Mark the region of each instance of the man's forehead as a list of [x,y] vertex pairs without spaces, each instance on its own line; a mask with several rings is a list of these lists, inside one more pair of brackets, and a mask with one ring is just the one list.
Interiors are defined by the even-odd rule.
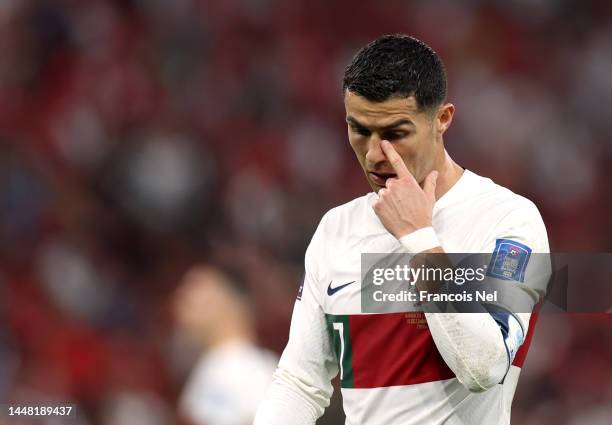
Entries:
[[418,110],[417,102],[414,96],[406,97],[399,97],[388,99],[382,102],[373,102],[351,92],[347,92],[344,99],[347,116],[365,125],[374,125],[383,127],[400,119],[406,118],[414,122],[421,114]]

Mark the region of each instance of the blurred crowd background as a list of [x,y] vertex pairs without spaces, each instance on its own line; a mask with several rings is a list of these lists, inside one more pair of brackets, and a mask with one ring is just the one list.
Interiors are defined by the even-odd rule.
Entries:
[[[187,341],[175,319],[176,287],[193,264],[215,264],[230,273],[248,296],[258,345],[279,354],[287,339],[290,316],[302,273],[303,253],[320,217],[328,209],[369,191],[347,141],[340,81],[343,69],[357,49],[381,34],[401,32],[415,35],[430,44],[445,60],[449,79],[449,98],[458,109],[446,139],[447,150],[462,165],[532,199],[542,211],[554,252],[612,250],[612,125],[612,2],[605,1],[538,0],[357,2],[348,0],[208,0],[1,0],[0,5],[0,402],[71,401],[79,404],[79,425],[171,424],[183,421],[177,405],[200,349]],[[543,315],[513,403],[513,424],[599,425],[612,423],[612,339],[610,315]],[[338,397],[319,424],[343,424]]]

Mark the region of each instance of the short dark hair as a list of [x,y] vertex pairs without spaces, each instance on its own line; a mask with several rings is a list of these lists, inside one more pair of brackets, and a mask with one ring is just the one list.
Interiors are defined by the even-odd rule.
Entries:
[[425,43],[411,36],[397,34],[383,36],[375,40],[364,47],[355,55],[350,64],[346,67],[343,79],[343,94],[347,90],[374,102],[381,102],[393,97],[406,97],[415,96],[418,108],[427,110],[439,105],[446,99],[447,80],[444,66],[438,55]]

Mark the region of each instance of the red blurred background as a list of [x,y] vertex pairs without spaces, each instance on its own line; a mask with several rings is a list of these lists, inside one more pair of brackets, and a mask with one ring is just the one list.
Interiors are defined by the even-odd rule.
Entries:
[[[611,251],[612,104],[612,3],[604,1],[476,1],[390,2],[233,0],[116,0],[5,0],[0,3],[0,401],[71,400],[79,404],[82,424],[175,423],[176,402],[193,359],[181,354],[168,306],[174,289],[187,267],[197,262],[215,262],[237,271],[251,290],[261,344],[280,353],[286,341],[291,310],[300,279],[304,250],[323,212],[369,190],[347,142],[340,81],[343,69],[358,48],[381,34],[400,32],[415,35],[431,45],[447,64],[450,100],[457,108],[454,124],[446,136],[446,147],[459,164],[531,198],[543,213],[553,251]],[[513,403],[513,424],[608,425],[612,420],[612,339],[610,315],[543,315]],[[344,423],[337,399],[320,424]],[[125,400],[137,400],[145,410],[121,409]]]

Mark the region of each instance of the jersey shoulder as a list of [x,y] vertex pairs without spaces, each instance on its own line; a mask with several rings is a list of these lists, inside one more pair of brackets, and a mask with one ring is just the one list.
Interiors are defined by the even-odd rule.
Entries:
[[314,234],[306,254],[308,258],[318,258],[319,262],[329,258],[331,253],[344,250],[348,245],[352,246],[363,240],[365,235],[385,234],[386,230],[377,218],[371,206],[377,195],[372,192],[330,209],[323,216]]
[[474,210],[485,212],[489,222],[499,236],[515,234],[524,238],[534,245],[535,251],[548,252],[548,242],[546,228],[539,210],[533,201],[516,193],[509,189],[496,183],[490,179],[476,175],[472,173],[478,181],[475,185],[472,201]]
[[371,192],[367,194],[330,209],[324,215],[319,226],[321,232],[327,237],[345,237],[360,231],[372,231],[372,229],[384,232],[384,229],[377,219],[372,208],[372,204],[376,197],[375,193]]
[[470,202],[473,204],[474,208],[481,209],[489,214],[497,215],[501,219],[509,215],[517,212],[528,213],[536,217],[540,217],[539,211],[534,202],[527,198],[514,192],[507,188],[496,183],[489,178],[483,177],[471,172],[471,191]]

